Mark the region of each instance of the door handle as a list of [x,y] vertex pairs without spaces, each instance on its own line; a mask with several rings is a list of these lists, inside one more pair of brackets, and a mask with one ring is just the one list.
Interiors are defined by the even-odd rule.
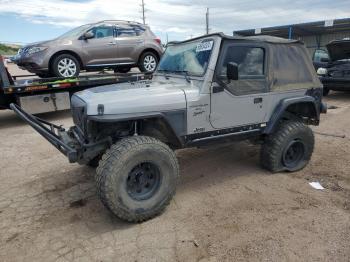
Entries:
[[115,42],[109,42],[108,45],[117,45],[117,43]]
[[254,104],[258,104],[263,102],[263,98],[261,97],[257,97],[259,98],[254,98]]

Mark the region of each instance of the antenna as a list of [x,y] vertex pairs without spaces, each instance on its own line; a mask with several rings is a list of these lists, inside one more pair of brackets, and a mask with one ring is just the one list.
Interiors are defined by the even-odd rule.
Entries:
[[206,34],[209,34],[209,8],[207,8],[206,15]]
[[142,18],[144,26],[146,23],[145,18],[146,20],[145,14],[146,10],[145,9],[145,5],[144,0],[142,0],[141,9],[142,7]]

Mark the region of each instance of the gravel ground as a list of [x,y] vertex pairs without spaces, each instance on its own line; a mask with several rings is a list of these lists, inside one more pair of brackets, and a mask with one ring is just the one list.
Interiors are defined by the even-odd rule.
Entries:
[[[164,214],[150,221],[139,224],[129,224],[115,218],[104,208],[96,196],[93,178],[94,169],[69,163],[58,151],[9,111],[0,111],[0,157],[0,261],[148,261],[350,261],[350,94],[332,93],[327,99],[328,104],[334,106],[327,115],[323,115],[321,125],[314,129],[316,133],[316,148],[311,162],[307,168],[297,173],[270,174],[259,167],[259,147],[241,143],[209,149],[190,149],[177,152],[181,168],[181,179],[176,196]],[[72,123],[69,111],[41,115],[46,119],[69,127]],[[318,192],[307,184],[318,180],[326,189]],[[346,135],[344,138],[329,135]]]

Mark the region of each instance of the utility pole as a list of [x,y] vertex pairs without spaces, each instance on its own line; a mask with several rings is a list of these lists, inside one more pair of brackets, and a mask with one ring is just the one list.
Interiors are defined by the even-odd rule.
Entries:
[[146,24],[145,17],[145,5],[144,0],[142,0],[142,5],[141,3],[142,10],[142,14],[143,24]]
[[206,34],[209,34],[209,8],[207,8],[206,15]]

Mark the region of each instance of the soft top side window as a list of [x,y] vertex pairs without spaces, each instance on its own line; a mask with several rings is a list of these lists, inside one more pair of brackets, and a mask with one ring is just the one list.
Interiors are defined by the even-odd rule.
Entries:
[[226,77],[226,67],[229,62],[233,62],[238,65],[238,69],[239,77],[260,76],[264,76],[264,49],[259,47],[234,46],[229,46],[226,51],[224,59],[221,66],[221,74],[219,75]]
[[[217,77],[222,84],[225,85],[226,90],[227,90],[235,95],[242,95],[265,92],[266,88],[265,65],[265,49],[262,47],[238,45],[229,45],[223,52],[223,56],[220,60],[217,69]],[[238,73],[239,77],[237,81],[229,81],[226,74],[227,72],[227,64],[231,62],[238,64]]]

